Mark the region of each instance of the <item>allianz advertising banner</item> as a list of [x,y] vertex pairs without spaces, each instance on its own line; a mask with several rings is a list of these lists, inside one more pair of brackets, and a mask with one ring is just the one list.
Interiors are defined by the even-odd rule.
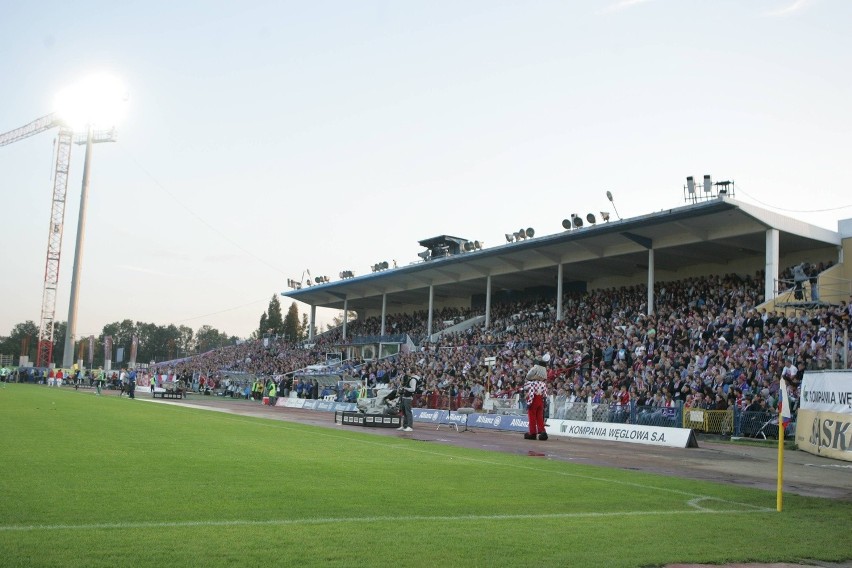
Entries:
[[800,405],[797,418],[796,439],[799,448],[810,453],[852,462],[852,371],[839,371],[805,372],[800,394]]

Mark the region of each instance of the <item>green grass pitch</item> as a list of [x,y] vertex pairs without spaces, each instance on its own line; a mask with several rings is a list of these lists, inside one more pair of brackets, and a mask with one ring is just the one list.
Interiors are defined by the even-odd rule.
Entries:
[[850,558],[848,538],[852,504],[785,494],[785,511],[776,513],[774,492],[594,467],[366,434],[354,429],[321,428],[37,386],[11,384],[0,392],[0,566],[153,566],[453,566],[654,566],[674,562],[793,561],[804,558],[834,561]]

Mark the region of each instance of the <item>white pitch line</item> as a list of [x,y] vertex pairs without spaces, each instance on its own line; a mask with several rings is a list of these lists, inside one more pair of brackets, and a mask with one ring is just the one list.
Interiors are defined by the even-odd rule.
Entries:
[[260,520],[239,520],[179,521],[72,524],[36,525],[18,525],[0,526],[0,532],[25,532],[47,530],[99,530],[189,527],[252,526],[319,525],[326,524],[400,522],[451,522],[521,520],[569,519],[627,517],[708,514],[737,514],[770,513],[776,511],[769,508],[745,511],[717,511],[701,508],[692,510],[676,511],[641,511],[529,514],[465,515],[426,516],[422,515],[402,516],[338,517]]

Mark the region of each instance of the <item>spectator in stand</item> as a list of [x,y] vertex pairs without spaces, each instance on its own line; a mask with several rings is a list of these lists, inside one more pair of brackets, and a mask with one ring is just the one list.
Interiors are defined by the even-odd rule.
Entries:
[[345,402],[356,403],[359,397],[359,389],[353,386],[347,384],[346,387],[350,390],[346,393]]

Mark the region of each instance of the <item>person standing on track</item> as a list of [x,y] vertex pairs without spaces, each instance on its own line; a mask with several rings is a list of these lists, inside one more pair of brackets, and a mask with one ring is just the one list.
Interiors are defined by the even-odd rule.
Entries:
[[106,379],[105,377],[105,373],[103,369],[99,369],[97,374],[96,381],[96,390],[97,396],[101,396],[101,391],[102,387],[104,387]]
[[537,359],[527,375],[524,387],[528,415],[529,431],[523,435],[525,439],[533,440],[537,438],[539,440],[547,440],[548,436],[545,430],[544,415],[545,398],[547,397],[548,393],[546,382],[547,376],[547,372],[544,366],[545,362],[543,360]]
[[413,430],[413,421],[412,404],[414,395],[417,390],[417,378],[414,374],[410,376],[406,374],[403,379],[400,386],[401,406],[403,413],[403,421],[402,425],[398,430],[409,432]]

